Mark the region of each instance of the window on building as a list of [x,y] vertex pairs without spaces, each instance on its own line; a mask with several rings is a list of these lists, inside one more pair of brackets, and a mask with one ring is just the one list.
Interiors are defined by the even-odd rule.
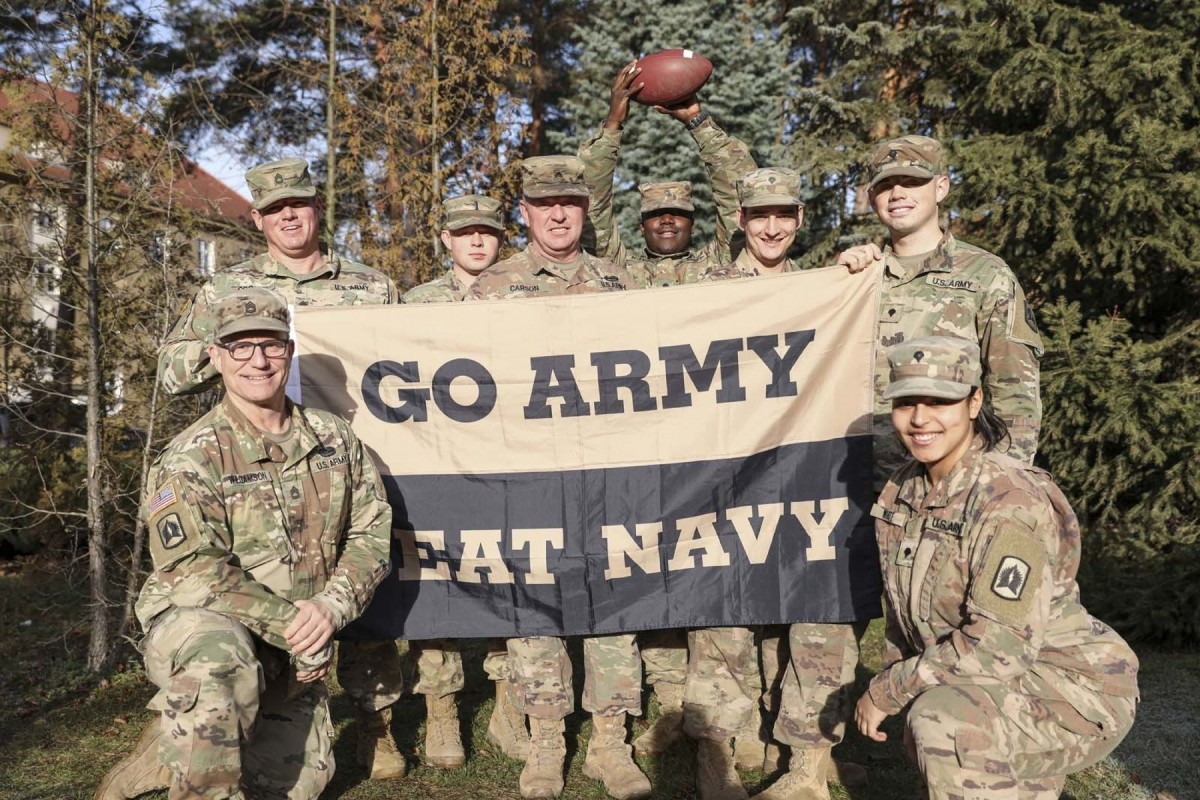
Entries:
[[153,234],[149,252],[151,259],[160,263],[165,261],[168,255],[169,239],[166,231],[160,231],[153,232]]
[[52,295],[57,292],[60,277],[59,269],[54,262],[46,260],[39,260],[34,263],[32,279],[33,287],[37,291]]
[[201,277],[207,277],[212,275],[216,265],[216,249],[213,241],[202,238],[196,239],[196,268],[197,274]]

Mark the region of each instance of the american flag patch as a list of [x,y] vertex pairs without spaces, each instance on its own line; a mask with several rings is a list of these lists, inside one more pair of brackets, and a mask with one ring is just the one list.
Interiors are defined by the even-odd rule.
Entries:
[[176,500],[176,496],[172,485],[162,489],[151,498],[148,505],[148,512],[151,516],[163,508],[173,504]]

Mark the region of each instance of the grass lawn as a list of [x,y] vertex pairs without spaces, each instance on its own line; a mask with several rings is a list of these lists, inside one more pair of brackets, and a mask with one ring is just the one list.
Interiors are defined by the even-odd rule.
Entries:
[[[66,800],[91,797],[100,776],[130,748],[150,714],[143,707],[154,692],[135,658],[102,681],[83,670],[87,631],[79,625],[81,592],[59,576],[28,567],[0,574],[0,620],[5,656],[0,666],[0,800]],[[1195,733],[1200,715],[1200,656],[1142,651],[1142,703],[1134,730],[1110,760],[1069,779],[1064,797],[1076,800],[1145,800],[1160,792],[1181,800],[1200,797],[1200,759],[1195,758]],[[521,765],[505,758],[487,744],[484,735],[492,704],[491,687],[481,671],[482,651],[470,648],[467,659],[468,687],[459,697],[469,762],[462,770],[442,771],[418,765],[424,709],[423,698],[406,697],[396,707],[394,727],[396,738],[409,757],[410,775],[401,781],[370,783],[354,761],[352,714],[344,693],[334,691],[337,773],[323,797],[350,800],[437,798],[452,800],[519,797],[517,781]],[[833,786],[833,798],[857,800],[907,800],[921,797],[917,775],[901,752],[898,719],[888,721],[889,743],[874,745],[852,731],[837,752],[840,757],[867,765],[871,773],[870,786],[850,792]],[[661,758],[639,761],[655,785],[655,798],[693,798],[694,746],[685,742]],[[591,728],[584,713],[567,719],[568,769],[565,798],[605,798],[602,785],[582,775],[583,755]],[[859,678],[860,690],[878,667],[882,649],[880,625],[868,631]],[[751,792],[768,784],[771,777],[748,771],[742,777]],[[645,726],[644,717],[634,722],[634,735]],[[166,798],[165,791],[145,797]]]

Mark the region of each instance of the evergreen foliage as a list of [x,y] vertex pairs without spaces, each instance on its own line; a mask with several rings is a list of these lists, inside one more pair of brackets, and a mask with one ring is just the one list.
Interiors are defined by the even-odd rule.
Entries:
[[[548,135],[555,151],[570,153],[599,129],[607,115],[611,88],[618,71],[634,58],[668,48],[690,48],[713,62],[713,76],[699,94],[702,104],[730,134],[744,140],[761,166],[784,166],[786,137],[783,120],[790,74],[787,65],[787,49],[778,32],[777,10],[770,4],[731,0],[684,0],[668,3],[647,3],[636,0],[605,0],[593,3],[591,15],[575,29],[574,40],[578,49],[577,64],[565,75],[571,88],[562,102],[563,124]],[[620,230],[628,247],[640,250],[640,197],[635,186],[643,182],[691,180],[697,209],[695,242],[703,245],[715,232],[715,214],[708,180],[691,136],[678,121],[635,103],[623,131],[614,202]]]
[[1122,629],[1138,638],[1180,641],[1198,626],[1184,551],[1195,554],[1198,475],[1192,466],[1200,430],[1195,401],[1198,366],[1196,311],[1200,306],[1197,213],[1200,209],[1197,42],[1200,8],[1195,3],[1119,4],[1049,0],[995,3],[978,0],[885,2],[793,2],[786,18],[800,84],[793,114],[795,159],[817,187],[808,215],[807,262],[823,263],[844,246],[884,234],[865,204],[864,162],[873,142],[904,133],[932,134],[949,146],[954,189],[946,202],[947,223],[960,237],[996,252],[1012,266],[1047,328],[1042,390],[1045,404],[1039,461],[1051,469],[1082,517],[1090,578],[1126,586],[1134,574],[1155,575],[1162,590],[1177,593],[1148,600],[1159,612],[1130,614],[1129,594],[1086,593],[1122,605]]

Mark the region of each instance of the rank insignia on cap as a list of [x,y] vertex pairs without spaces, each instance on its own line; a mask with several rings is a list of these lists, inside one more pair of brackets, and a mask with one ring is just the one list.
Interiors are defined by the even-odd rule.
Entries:
[[1030,565],[1016,556],[1006,556],[1001,562],[997,570],[992,586],[992,592],[1002,598],[1009,600],[1019,600],[1027,583],[1030,571]]
[[157,512],[166,507],[176,502],[176,497],[173,486],[167,486],[156,493],[149,502],[148,507],[148,513],[151,517]]
[[177,514],[170,514],[157,523],[157,529],[164,549],[170,550],[180,545],[188,538]]

